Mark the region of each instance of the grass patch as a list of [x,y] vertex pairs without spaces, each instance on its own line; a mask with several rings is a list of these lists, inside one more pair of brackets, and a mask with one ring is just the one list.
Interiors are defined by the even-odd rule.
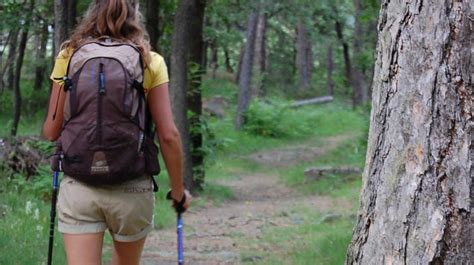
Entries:
[[[49,225],[50,219],[49,215],[50,209],[50,203],[43,201],[32,195],[22,193],[6,192],[13,187],[5,181],[1,181],[0,186],[2,189],[0,192],[0,232],[1,236],[0,239],[0,264],[38,264],[45,263],[47,259],[48,244],[49,236]],[[53,259],[56,264],[66,264],[66,259],[60,234],[56,231],[55,233]]]
[[[216,146],[217,157],[232,155],[244,155],[263,149],[276,148],[289,145],[309,139],[317,137],[327,137],[351,132],[362,132],[367,133],[368,127],[368,120],[364,115],[345,106],[340,102],[336,102],[328,104],[308,106],[294,109],[290,109],[283,106],[289,102],[284,102],[280,100],[270,106],[261,107],[266,110],[257,115],[261,115],[272,112],[272,110],[282,112],[278,117],[278,121],[274,121],[265,117],[255,117],[252,122],[258,124],[248,124],[252,126],[252,130],[235,130],[234,125],[234,114],[232,110],[227,113],[227,117],[223,119],[211,118],[208,121],[209,128],[219,142]],[[256,131],[262,132],[261,135],[253,133]],[[275,132],[280,137],[273,137]],[[287,108],[282,111],[281,108]]]
[[316,166],[357,166],[363,168],[365,154],[365,150],[363,146],[359,146],[356,141],[351,140],[342,144],[332,151],[320,157],[315,162],[303,162],[279,171],[279,175],[286,185],[297,188],[298,189],[306,194],[313,194],[328,195],[348,183],[352,183],[355,180],[361,179],[361,176],[352,174],[348,175],[329,174],[317,181],[308,181],[305,177],[303,173],[305,169]]
[[[43,110],[30,115],[31,116],[25,115],[22,116],[19,122],[17,133],[18,136],[23,136],[40,135],[45,115]],[[0,126],[0,137],[5,137],[10,135],[11,128],[13,123],[11,118],[1,114],[0,118],[0,122],[3,126]]]
[[262,238],[258,241],[246,242],[250,249],[242,252],[241,261],[245,264],[261,264],[276,265],[280,264],[309,265],[317,264],[325,265],[342,264],[344,263],[347,247],[350,242],[353,223],[352,219],[346,215],[332,221],[322,222],[323,216],[311,210],[300,210],[296,213],[303,215],[303,224],[291,227],[278,227],[269,229],[265,231]]

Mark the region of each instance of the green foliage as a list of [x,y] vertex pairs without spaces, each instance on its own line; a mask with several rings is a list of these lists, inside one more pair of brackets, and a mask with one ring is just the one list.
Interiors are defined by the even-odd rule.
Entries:
[[28,180],[24,177],[20,175],[15,175],[12,179],[12,183],[14,191],[15,189],[19,193],[29,194],[41,199],[46,200],[50,198],[51,194],[52,176],[52,172],[49,165],[42,165],[38,168],[37,175]]
[[270,102],[257,100],[252,102],[251,103],[248,110],[245,114],[245,121],[244,130],[252,134],[267,137],[282,137],[286,135],[286,130],[281,126],[284,114],[284,111],[286,111],[286,106],[274,104]]

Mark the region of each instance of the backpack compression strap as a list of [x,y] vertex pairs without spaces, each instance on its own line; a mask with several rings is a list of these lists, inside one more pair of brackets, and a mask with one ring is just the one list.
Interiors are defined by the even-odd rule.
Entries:
[[[141,104],[145,104],[145,114],[144,133],[145,137],[151,137],[153,140],[154,134],[153,136],[154,132],[151,121],[152,119],[148,104],[147,104],[143,85],[139,82],[137,80],[133,80],[133,84],[132,85],[138,92],[140,96],[139,108],[141,108]],[[157,193],[159,189],[155,179],[153,175],[151,175],[151,178],[153,182],[153,191]]]

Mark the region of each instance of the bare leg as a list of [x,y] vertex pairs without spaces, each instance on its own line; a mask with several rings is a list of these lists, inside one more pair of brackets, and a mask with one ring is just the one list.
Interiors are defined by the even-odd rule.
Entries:
[[104,233],[79,234],[67,234],[63,233],[63,238],[67,259],[68,265],[101,265],[101,261],[103,241]]
[[112,258],[112,265],[139,265],[141,255],[144,245],[146,237],[137,241],[129,242],[124,242],[114,241],[114,250]]

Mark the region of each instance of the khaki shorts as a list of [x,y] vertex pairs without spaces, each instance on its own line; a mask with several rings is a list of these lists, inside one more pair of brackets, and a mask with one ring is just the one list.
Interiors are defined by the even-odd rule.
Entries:
[[67,176],[61,181],[58,202],[58,229],[61,233],[74,234],[99,233],[108,229],[114,240],[124,242],[130,242],[138,240],[146,236],[153,229],[153,215],[154,203],[153,182],[149,176],[145,176],[138,179],[126,182],[117,186],[97,187],[86,185]]

